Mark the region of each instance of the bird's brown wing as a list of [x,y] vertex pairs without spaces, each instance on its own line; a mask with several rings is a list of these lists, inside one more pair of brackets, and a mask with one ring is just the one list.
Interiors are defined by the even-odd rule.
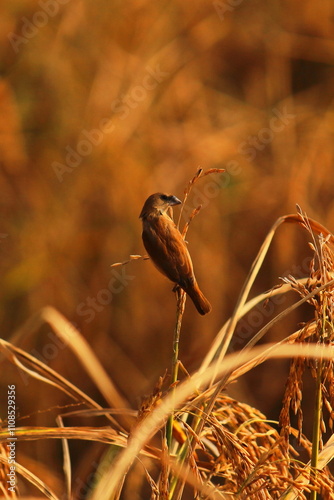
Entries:
[[182,287],[187,286],[194,281],[194,276],[192,262],[187,248],[181,234],[172,220],[164,216],[160,216],[148,221],[144,221],[143,228],[143,239],[144,245],[149,255],[154,263],[162,273],[168,277],[171,281],[177,283]]

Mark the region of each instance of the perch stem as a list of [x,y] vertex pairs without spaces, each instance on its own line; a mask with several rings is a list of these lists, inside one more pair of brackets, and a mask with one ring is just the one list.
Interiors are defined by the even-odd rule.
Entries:
[[[179,286],[176,290],[177,306],[176,322],[174,331],[173,346],[172,366],[171,371],[171,385],[173,393],[175,391],[175,387],[178,379],[179,359],[179,345],[182,320],[183,315],[185,306],[186,294]],[[172,442],[173,423],[174,417],[173,412],[168,419],[167,424],[166,430],[166,434],[167,442],[169,450],[171,450]]]

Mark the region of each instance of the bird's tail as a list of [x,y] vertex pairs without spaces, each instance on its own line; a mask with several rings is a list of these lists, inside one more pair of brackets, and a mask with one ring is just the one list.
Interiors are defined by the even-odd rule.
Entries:
[[212,308],[211,305],[204,295],[201,291],[196,281],[195,282],[192,287],[189,287],[185,290],[192,300],[198,312],[202,315],[204,315],[210,312]]

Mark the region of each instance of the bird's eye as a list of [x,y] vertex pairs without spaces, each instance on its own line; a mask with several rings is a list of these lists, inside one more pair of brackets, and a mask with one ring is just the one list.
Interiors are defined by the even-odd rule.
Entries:
[[163,194],[162,193],[161,198],[163,201],[168,201],[168,196]]

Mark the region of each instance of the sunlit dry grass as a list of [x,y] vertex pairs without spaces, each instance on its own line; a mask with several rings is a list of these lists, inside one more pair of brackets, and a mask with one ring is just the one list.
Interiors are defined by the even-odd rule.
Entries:
[[[168,388],[168,379],[162,378],[151,396],[146,399],[138,413],[127,409],[127,405],[80,334],[64,317],[51,308],[45,310],[12,338],[16,344],[26,335],[37,331],[40,321],[47,321],[57,335],[65,340],[112,408],[103,407],[68,380],[12,343],[1,340],[1,351],[9,363],[13,364],[27,376],[35,378],[41,383],[50,384],[85,408],[74,410],[65,406],[56,419],[58,427],[23,426],[15,428],[15,436],[20,444],[26,440],[63,439],[64,489],[69,495],[79,496],[72,484],[72,461],[68,443],[74,439],[108,444],[112,451],[108,459],[102,457],[99,468],[94,472],[95,482],[86,485],[86,490],[91,492],[91,498],[123,498],[122,492],[145,489],[145,482],[137,480],[142,476],[151,490],[151,498],[187,499],[185,486],[193,489],[194,498],[203,495],[207,498],[243,498],[266,499],[316,498],[333,499],[334,480],[326,467],[333,457],[332,437],[325,445],[322,438],[326,430],[326,419],[332,429],[332,367],[333,351],[331,337],[333,273],[332,235],[323,227],[301,214],[281,219],[294,220],[308,230],[313,241],[310,245],[314,253],[308,281],[298,280],[291,276],[284,280],[288,286],[297,290],[303,298],[297,304],[309,301],[315,309],[315,319],[303,329],[279,343],[255,348],[249,347],[228,356],[222,356],[225,339],[218,332],[219,346],[214,341],[216,355],[211,355],[212,363],[204,359],[202,369],[187,378],[177,387]],[[260,411],[225,395],[221,391],[240,375],[248,372],[260,363],[275,357],[293,357],[280,419],[280,434],[278,423],[268,421]],[[301,408],[303,371],[310,367],[317,384],[315,391],[320,397],[314,408],[314,430],[312,442],[304,435]],[[42,479],[21,464],[17,469],[17,473],[49,498],[59,498]],[[84,419],[92,416],[107,417],[108,426],[66,426],[67,418]],[[171,412],[173,430],[168,449],[162,431]],[[131,469],[137,455],[144,467],[133,476]],[[298,429],[294,429],[290,422],[290,411],[298,415]],[[254,263],[254,269],[269,246],[263,245]],[[5,445],[11,435],[4,429],[0,438]],[[305,366],[302,370],[296,368],[302,361]],[[262,337],[255,335],[253,344]]]
[[[180,228],[198,205],[203,205],[187,236],[198,280],[213,306],[212,314],[199,319],[189,302],[184,315],[179,357],[190,374],[197,370],[204,376],[213,360],[263,341],[278,343],[315,340],[321,317],[326,325],[326,313],[314,320],[314,301],[332,291],[312,279],[308,283],[310,256],[307,232],[278,219],[294,212],[297,203],[318,226],[334,229],[333,179],[333,5],[331,1],[247,2],[198,2],[191,6],[178,0],[162,4],[143,1],[135,3],[82,0],[59,3],[44,25],[35,29],[44,11],[39,0],[11,0],[0,5],[0,159],[1,218],[0,244],[2,352],[7,356],[3,363],[2,390],[5,395],[7,384],[17,384],[20,410],[17,425],[52,429],[59,413],[90,408],[98,413],[108,406],[126,410],[123,414],[85,415],[83,427],[114,426],[119,440],[121,429],[128,433],[143,394],[152,394],[154,384],[169,366],[176,304],[169,285],[147,261],[130,262],[124,274],[109,265],[143,253],[138,216],[146,196],[160,190],[180,196],[186,184],[197,169],[225,168],[217,183],[210,176],[195,185],[187,200]],[[269,350],[224,374],[218,381],[238,381],[229,387],[235,401],[244,400],[277,421],[287,373],[287,363],[261,363],[261,374],[253,367],[273,354]],[[65,490],[62,466],[66,452],[58,440],[39,440],[18,446],[20,463],[59,496]],[[103,461],[100,447],[71,440],[69,447],[74,497],[84,493],[87,480]],[[125,499],[134,481],[149,481],[151,492],[158,477],[150,455],[143,462],[151,475],[136,474],[139,463],[132,467],[122,493]],[[313,413],[312,379],[306,376],[302,406],[305,430],[311,440]],[[289,281],[276,290],[280,277],[294,276],[305,293],[298,308],[289,309],[294,300]],[[192,483],[198,485],[198,466],[194,457]],[[64,423],[68,428],[79,426],[75,414]],[[166,491],[166,476],[156,488]],[[160,453],[167,454],[164,445],[159,441]],[[216,388],[214,371],[209,386]],[[26,483],[20,494],[31,493]],[[192,495],[187,486],[183,495]]]

